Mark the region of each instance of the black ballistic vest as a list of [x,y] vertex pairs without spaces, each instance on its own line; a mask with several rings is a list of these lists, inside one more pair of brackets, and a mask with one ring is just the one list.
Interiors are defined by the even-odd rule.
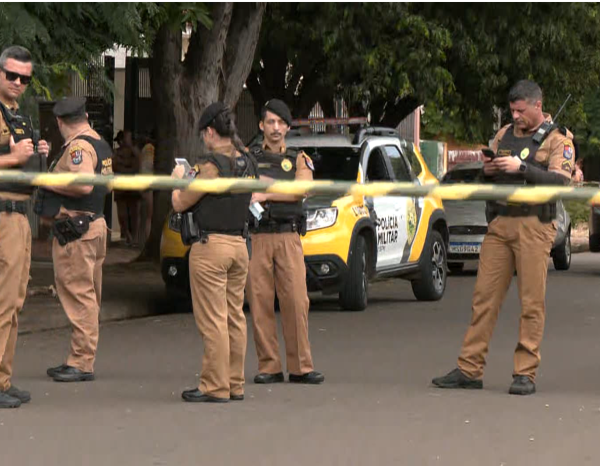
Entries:
[[[35,213],[44,217],[56,217],[62,205],[69,210],[89,212],[99,215],[103,214],[105,200],[108,190],[106,186],[94,186],[92,191],[88,194],[80,197],[74,197],[66,196],[41,188],[39,189],[34,208]],[[97,156],[97,163],[93,172],[97,175],[102,174],[103,162],[111,158],[112,154],[112,150],[108,143],[103,139],[95,139],[89,136],[79,136],[76,140],[83,140],[91,144]],[[66,153],[67,148],[66,146],[50,168],[49,172],[53,172],[54,168],[60,159],[64,156],[69,156]]]
[[[549,166],[542,164],[535,159],[535,155],[541,146],[533,140],[534,135],[523,137],[516,137],[514,134],[514,127],[512,124],[498,143],[497,155],[502,156],[517,157],[528,165],[547,171]],[[523,173],[503,173],[493,176],[490,180],[495,184],[526,185],[532,185],[534,184],[526,181]],[[539,204],[532,207],[544,212],[541,216],[554,218],[556,213],[556,202]],[[494,201],[486,201],[486,208],[488,212],[488,217],[494,217],[493,213],[499,209],[499,206],[504,204]],[[551,134],[547,132],[546,137]]]
[[[193,213],[194,223],[197,227],[200,234],[216,233],[236,235],[247,232],[250,213],[249,209],[252,193],[239,193],[228,192],[219,194],[207,194],[201,198],[199,202],[190,209]],[[200,157],[197,163],[210,162],[216,166],[220,177],[227,178],[255,178],[257,174],[256,162],[250,155],[244,154],[235,158],[216,153],[211,153]]]
[[[7,126],[16,144],[23,139],[33,139],[34,145],[38,142],[34,136],[34,131],[31,123],[31,119],[10,110],[6,106],[0,102],[0,110]],[[45,158],[36,152],[23,165],[6,168],[6,170],[22,171],[27,172],[45,172]],[[35,186],[15,183],[0,183],[0,192],[10,192],[30,195],[35,191]],[[4,155],[10,153],[10,144],[0,146],[0,155]]]
[[[256,158],[258,165],[258,171],[259,175],[267,176],[276,180],[291,181],[295,180],[298,151],[288,148],[284,154],[278,154],[267,151],[258,145],[252,152]],[[303,210],[302,199],[295,202],[287,202],[269,201],[264,205],[265,210],[259,223],[260,226],[268,226],[274,224],[296,223],[301,222],[304,216]]]

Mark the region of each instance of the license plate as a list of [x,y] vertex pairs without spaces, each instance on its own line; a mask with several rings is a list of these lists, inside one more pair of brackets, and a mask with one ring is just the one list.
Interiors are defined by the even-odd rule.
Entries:
[[449,253],[472,254],[479,254],[481,249],[481,243],[449,243]]

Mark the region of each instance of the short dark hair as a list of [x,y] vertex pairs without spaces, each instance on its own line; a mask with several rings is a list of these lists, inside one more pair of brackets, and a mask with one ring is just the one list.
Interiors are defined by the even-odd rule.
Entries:
[[4,49],[0,55],[0,66],[4,67],[8,59],[13,59],[25,63],[32,63],[32,58],[31,54],[28,49],[17,45],[13,45],[8,47]]
[[518,81],[510,90],[508,97],[509,102],[513,103],[520,100],[525,100],[531,102],[542,101],[543,96],[542,91],[539,85],[533,81],[527,80]]
[[84,115],[75,115],[71,116],[59,117],[65,124],[70,125],[78,124],[81,123],[89,121],[87,117],[84,113]]

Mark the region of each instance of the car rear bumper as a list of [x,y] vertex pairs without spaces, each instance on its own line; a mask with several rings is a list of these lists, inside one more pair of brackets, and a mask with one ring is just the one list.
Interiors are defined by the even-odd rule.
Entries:
[[447,257],[448,257],[448,262],[462,262],[478,260],[481,247],[485,235],[456,235],[450,234]]

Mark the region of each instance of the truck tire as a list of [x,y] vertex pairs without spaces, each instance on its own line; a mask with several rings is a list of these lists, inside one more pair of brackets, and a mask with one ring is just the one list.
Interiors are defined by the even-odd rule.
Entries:
[[368,299],[368,269],[366,240],[364,236],[358,235],[350,255],[348,275],[346,280],[339,294],[339,303],[343,311],[363,311],[367,307]]
[[571,233],[570,228],[569,230],[562,244],[561,244],[554,249],[552,257],[554,266],[556,270],[560,270],[562,271],[570,269],[571,259]]
[[442,298],[445,290],[447,277],[447,255],[444,241],[441,234],[438,231],[432,230],[429,239],[423,252],[422,263],[421,269],[419,275],[421,276],[411,282],[414,295],[419,301],[436,301]]

